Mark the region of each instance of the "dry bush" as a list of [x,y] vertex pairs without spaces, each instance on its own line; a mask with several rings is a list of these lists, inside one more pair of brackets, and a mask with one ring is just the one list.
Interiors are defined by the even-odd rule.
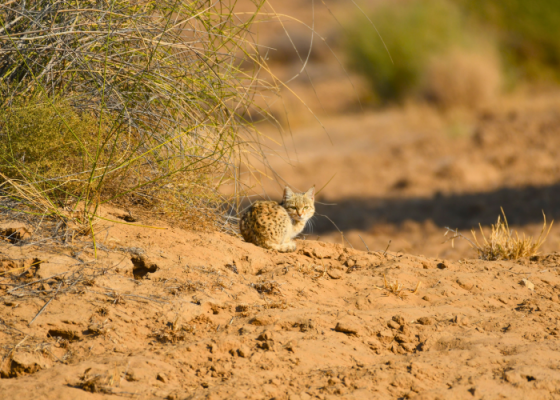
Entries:
[[471,230],[474,240],[475,249],[478,253],[480,259],[492,261],[495,260],[516,260],[523,257],[530,257],[539,254],[538,250],[546,240],[551,229],[554,221],[551,222],[547,229],[546,217],[543,211],[543,226],[539,235],[535,240],[532,236],[526,237],[524,233],[521,238],[517,232],[510,229],[504,212],[502,208],[503,222],[500,215],[496,223],[491,226],[491,232],[488,238],[484,233],[480,224],[479,225],[480,230],[483,241],[480,243],[477,238],[475,230]]
[[412,0],[404,5],[400,2],[383,2],[372,10],[367,19],[357,11],[356,16],[347,22],[348,34],[344,46],[350,66],[357,72],[361,73],[369,82],[378,101],[385,102],[399,100],[417,92],[428,63],[432,57],[442,54],[455,47],[465,47],[478,40],[477,33],[468,26],[461,9],[453,2],[442,0]]
[[448,227],[444,236],[451,232],[452,236],[448,238],[453,245],[455,239],[460,238],[467,240],[472,248],[476,250],[480,259],[489,261],[502,260],[516,260],[520,258],[535,256],[539,254],[539,250],[546,240],[553,225],[554,221],[547,225],[546,216],[543,211],[543,225],[538,237],[536,239],[531,236],[526,237],[525,233],[520,237],[518,232],[510,229],[504,210],[501,207],[502,216],[498,216],[497,222],[491,226],[490,236],[486,236],[480,224],[479,225],[482,240],[480,243],[477,237],[476,231],[472,229],[473,240],[468,239],[456,230],[453,230]]
[[427,98],[443,108],[450,108],[460,106],[472,108],[482,105],[492,100],[498,95],[502,81],[501,71],[498,58],[490,52],[483,53],[463,50],[455,50],[446,54],[434,57],[427,67],[423,87],[424,94]]
[[[238,168],[247,160],[263,154],[259,146],[260,135],[244,118],[257,92],[277,87],[258,78],[258,71],[268,71],[248,28],[256,21],[265,0],[254,0],[251,8],[237,9],[236,1],[170,0],[147,2],[116,0],[101,2],[58,0],[33,0],[24,2],[10,1],[0,6],[0,172],[0,200],[10,200],[9,207],[15,211],[73,219],[93,232],[92,222],[97,216],[98,207],[106,203],[142,207],[156,214],[171,217],[176,223],[195,228],[226,228],[239,194]],[[233,196],[225,197],[219,189],[224,183],[236,186]],[[239,56],[251,60],[254,70],[242,69],[243,61]],[[67,211],[80,211],[80,219]]]

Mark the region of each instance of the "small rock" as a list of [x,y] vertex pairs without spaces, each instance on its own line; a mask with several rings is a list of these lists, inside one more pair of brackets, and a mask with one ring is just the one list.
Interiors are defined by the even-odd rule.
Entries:
[[512,370],[505,372],[504,377],[506,381],[512,384],[519,384],[523,382],[523,380],[521,376],[518,371]]
[[464,278],[460,278],[456,280],[456,282],[462,289],[466,290],[470,290],[474,287],[474,283]]
[[403,342],[402,344],[401,342],[401,347],[408,352],[414,352],[416,349],[417,345],[414,343],[407,342]]
[[302,248],[301,253],[304,255],[311,258],[313,257],[313,253],[311,249],[303,249]]
[[529,289],[529,290],[534,291],[534,284],[530,281],[526,279],[522,279],[520,283],[522,285],[523,285]]
[[422,325],[434,325],[436,321],[435,320],[434,318],[430,317],[422,317],[418,319],[417,322]]
[[266,326],[274,324],[277,320],[277,318],[276,318],[271,315],[259,315],[255,317],[249,322],[253,325],[258,326]]
[[241,357],[245,358],[249,357],[251,353],[249,348],[247,346],[243,345],[238,348],[237,350],[237,354]]
[[368,259],[360,258],[362,259],[358,259],[355,264],[354,267],[362,268],[366,268],[367,267],[371,264],[369,260]]
[[382,343],[388,344],[389,343],[394,340],[394,335],[392,332],[388,331],[380,331],[382,332],[378,332],[377,336],[379,341]]
[[371,350],[377,352],[379,355],[379,353],[384,347],[380,342],[379,340],[372,338],[374,339],[369,339],[367,342],[367,344]]
[[329,377],[328,384],[330,386],[334,386],[341,383],[340,379],[339,379],[335,377],[331,377],[330,379]]
[[0,238],[8,241],[12,243],[17,243],[18,241],[25,240],[31,237],[33,230],[31,227],[23,223],[13,221],[11,222],[3,223],[0,227]]
[[258,336],[257,340],[263,341],[272,340],[273,340],[273,335],[272,331],[266,330],[265,330]]
[[126,374],[125,379],[130,382],[139,381],[140,379],[137,375],[135,371],[136,370],[129,370]]
[[328,276],[332,279],[341,279],[342,277],[343,276],[341,271],[336,269],[332,269],[327,272]]
[[51,361],[37,354],[21,352],[17,352],[12,358],[9,369],[0,371],[3,378],[12,377],[16,377],[27,374],[32,374],[43,369],[49,368],[51,365]]
[[316,258],[321,259],[330,258],[334,258],[335,252],[329,247],[320,245],[320,246],[314,248],[313,250],[313,254]]
[[412,335],[413,333],[413,331],[412,330],[408,324],[405,324],[401,326],[400,329],[401,332],[406,335]]
[[393,321],[399,324],[399,326],[405,325],[406,322],[404,318],[400,315],[396,315],[392,317],[392,319]]
[[387,324],[388,327],[392,329],[399,329],[401,325],[396,322],[392,320],[390,320]]
[[167,383],[169,380],[168,376],[164,373],[163,372],[159,372],[157,375],[157,380],[158,380],[164,383]]
[[269,351],[276,351],[276,347],[274,341],[270,340],[259,343],[257,345],[258,348]]
[[64,273],[70,274],[72,269],[72,262],[74,262],[71,258],[63,256],[58,257],[54,257],[50,258],[44,262],[40,263],[39,267],[37,271],[37,277],[42,279],[46,279],[56,275],[55,280],[64,278]]
[[360,336],[360,333],[361,329],[359,325],[350,319],[344,319],[340,321],[336,324],[335,331],[355,336]]
[[253,333],[255,330],[255,328],[249,325],[245,326],[244,326],[239,329],[239,334],[241,335],[245,335]]
[[414,337],[410,335],[402,334],[396,334],[394,338],[397,342],[402,343],[410,343],[414,341]]

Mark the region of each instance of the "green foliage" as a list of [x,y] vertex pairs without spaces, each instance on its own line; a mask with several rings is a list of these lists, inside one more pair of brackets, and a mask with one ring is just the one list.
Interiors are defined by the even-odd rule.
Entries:
[[517,71],[518,78],[524,78],[541,80],[549,78],[560,79],[560,2],[553,0],[503,0],[469,1],[465,0],[461,2],[465,9],[469,11],[474,18],[484,23],[485,26],[497,36],[504,59],[513,70]]
[[408,94],[417,87],[431,57],[454,46],[466,46],[473,37],[465,29],[466,25],[458,8],[452,3],[442,0],[422,1],[388,3],[375,9],[370,15],[371,23],[361,14],[357,14],[347,25],[349,33],[345,45],[351,66],[367,77],[374,91],[382,101],[397,100]]
[[268,84],[257,79],[256,72],[239,69],[243,59],[252,59],[257,66],[263,67],[248,30],[265,0],[255,0],[252,13],[235,13],[236,1],[164,0],[143,2],[124,0],[93,1],[85,0],[31,0],[24,2],[9,2],[0,9],[0,167],[6,178],[0,185],[5,194],[50,215],[58,214],[57,204],[83,205],[84,221],[94,219],[99,206],[106,203],[140,204],[165,213],[210,216],[209,224],[218,223],[223,203],[232,204],[232,198],[222,198],[218,189],[221,184],[235,180],[237,169],[244,158],[254,157],[255,153],[246,143],[258,143],[258,132],[251,130],[242,117],[251,105],[256,88],[266,88]]
[[[73,134],[87,140],[95,137],[95,122],[91,117],[89,120],[80,118],[72,108],[57,107],[59,116],[50,105],[40,104],[42,105],[19,106],[14,104],[4,115],[0,141],[0,168],[7,177],[13,179],[23,179],[27,170],[45,178],[52,178],[61,173],[79,168],[76,164],[85,169],[83,162],[84,150]],[[63,120],[65,120],[68,126],[64,125]],[[25,170],[19,171],[18,166]]]
[[[0,120],[0,170],[5,178],[22,182],[31,178],[38,189],[49,192],[51,197],[61,200],[74,196],[80,196],[81,183],[87,180],[87,173],[91,170],[98,148],[97,139],[99,131],[99,120],[89,113],[83,112],[79,113],[73,108],[64,103],[48,104],[33,101],[13,103],[6,111]],[[99,165],[104,165],[109,157],[105,148],[97,157]],[[107,132],[107,124],[103,123],[101,128],[103,137]]]

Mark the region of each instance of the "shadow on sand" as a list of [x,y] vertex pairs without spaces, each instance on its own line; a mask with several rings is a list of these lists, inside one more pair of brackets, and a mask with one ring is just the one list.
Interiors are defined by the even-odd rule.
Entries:
[[[542,211],[544,211],[548,221],[560,219],[560,183],[548,186],[513,188],[504,188],[490,192],[454,195],[436,195],[430,198],[380,198],[348,199],[331,206],[316,204],[317,214],[327,215],[343,232],[354,229],[367,231],[376,224],[383,223],[400,224],[406,221],[424,222],[430,220],[442,227],[458,228],[463,230],[478,226],[478,224],[489,225],[495,222],[503,207],[510,225],[523,225],[533,223],[543,223]],[[326,217],[316,216],[314,225],[316,233],[324,234],[337,230]]]

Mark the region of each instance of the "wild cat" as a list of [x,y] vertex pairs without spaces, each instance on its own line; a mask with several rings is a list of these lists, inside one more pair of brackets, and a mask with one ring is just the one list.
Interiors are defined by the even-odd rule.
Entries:
[[293,239],[302,232],[307,222],[314,214],[315,210],[314,201],[315,188],[314,186],[304,193],[294,193],[288,186],[284,190],[283,198],[280,204],[274,201],[256,201],[240,219],[240,231],[245,241],[268,249],[272,249],[282,252],[292,252],[296,250],[296,243]]

